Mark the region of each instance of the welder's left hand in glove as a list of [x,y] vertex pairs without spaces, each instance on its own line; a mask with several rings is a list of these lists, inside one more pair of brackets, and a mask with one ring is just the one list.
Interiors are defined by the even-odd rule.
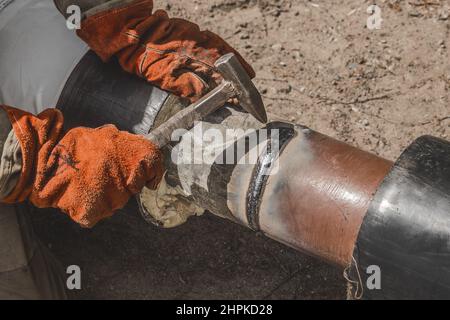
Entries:
[[201,31],[198,25],[182,19],[169,18],[166,12],[161,10],[153,11],[153,0],[147,0],[123,1],[107,1],[102,8],[110,4],[111,8],[106,10],[100,10],[101,6],[87,10],[86,15],[81,24],[81,29],[76,32],[97,54],[105,62],[115,56],[124,70],[136,74],[151,83],[180,97],[188,98],[192,102],[196,101],[222,81],[221,76],[214,67],[215,61],[226,53],[234,53],[240,61],[251,78],[255,76],[254,70],[229,44],[217,35],[208,31]]
[[59,208],[82,226],[91,227],[103,218],[111,216],[115,210],[122,208],[132,196],[140,192],[143,187],[155,188],[160,181],[163,174],[162,155],[156,146],[143,137],[120,131],[113,125],[92,129],[82,127],[70,130],[67,134],[63,133],[63,116],[57,109],[48,109],[36,116],[17,109],[5,106],[0,106],[6,111],[22,150],[22,169],[20,178],[13,191],[2,201],[8,203],[17,203],[28,199],[34,205],[40,208]]

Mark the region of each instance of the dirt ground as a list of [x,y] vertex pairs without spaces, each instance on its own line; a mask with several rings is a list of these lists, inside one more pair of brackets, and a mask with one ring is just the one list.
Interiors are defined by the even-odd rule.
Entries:
[[[197,22],[204,28],[217,32],[239,50],[253,65],[257,72],[256,83],[263,93],[268,111],[394,161],[404,148],[420,135],[427,134],[450,139],[450,57],[450,1],[428,0],[395,0],[375,1],[381,10],[381,28],[373,30],[366,27],[369,15],[366,10],[374,1],[350,0],[279,0],[212,0],[206,1],[158,0],[156,6],[169,10],[172,16],[184,17]],[[81,266],[83,273],[83,290],[70,293],[74,298],[201,299],[345,299],[346,285],[340,270],[320,262],[243,228],[207,214],[173,230],[162,230],[144,224],[131,203],[126,214],[121,213],[92,230],[82,230],[58,212],[35,216],[37,232],[64,265],[76,264]]]

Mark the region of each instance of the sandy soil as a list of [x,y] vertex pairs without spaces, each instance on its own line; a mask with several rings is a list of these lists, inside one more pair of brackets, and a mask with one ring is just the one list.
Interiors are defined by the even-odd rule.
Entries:
[[[429,134],[450,139],[450,63],[449,59],[450,1],[428,0],[392,0],[378,1],[382,16],[381,30],[371,30],[366,27],[367,9],[373,1],[351,0],[277,1],[257,0],[159,1],[158,7],[168,9],[172,16],[185,17],[223,36],[252,63],[257,72],[256,83],[263,94],[269,111],[394,161],[403,149],[420,135]],[[74,298],[127,298],[274,299],[345,298],[345,282],[340,271],[238,226],[209,215],[190,220],[185,226],[172,230],[160,230],[143,224],[139,216],[132,214],[120,214],[92,230],[81,230],[60,214],[50,213],[35,217],[39,234],[65,265],[78,263],[83,269],[83,290],[73,293]]]

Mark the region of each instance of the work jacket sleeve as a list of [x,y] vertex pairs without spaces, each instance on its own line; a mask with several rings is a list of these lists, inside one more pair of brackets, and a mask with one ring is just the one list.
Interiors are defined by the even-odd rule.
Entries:
[[65,17],[69,16],[74,13],[69,10],[69,13],[68,10],[70,6],[75,5],[80,7],[82,15],[82,18],[85,18],[103,11],[121,7],[126,5],[136,0],[54,0],[55,4],[58,9]]
[[1,107],[0,110],[0,201],[10,194],[18,182],[22,168],[22,157],[20,144],[12,128],[11,124],[7,115]]

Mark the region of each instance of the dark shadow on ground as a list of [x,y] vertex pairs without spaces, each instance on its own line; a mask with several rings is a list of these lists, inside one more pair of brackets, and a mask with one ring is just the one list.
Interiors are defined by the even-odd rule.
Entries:
[[82,290],[70,292],[71,298],[82,299],[341,299],[345,298],[345,282],[339,270],[235,224],[208,214],[198,218],[192,218],[183,226],[173,229],[165,230],[146,224],[137,212],[137,207],[133,201],[125,210],[90,230],[81,228],[72,222],[64,215],[55,210],[36,213],[33,217],[36,233],[62,263],[66,267],[73,264],[80,265],[82,272]]

